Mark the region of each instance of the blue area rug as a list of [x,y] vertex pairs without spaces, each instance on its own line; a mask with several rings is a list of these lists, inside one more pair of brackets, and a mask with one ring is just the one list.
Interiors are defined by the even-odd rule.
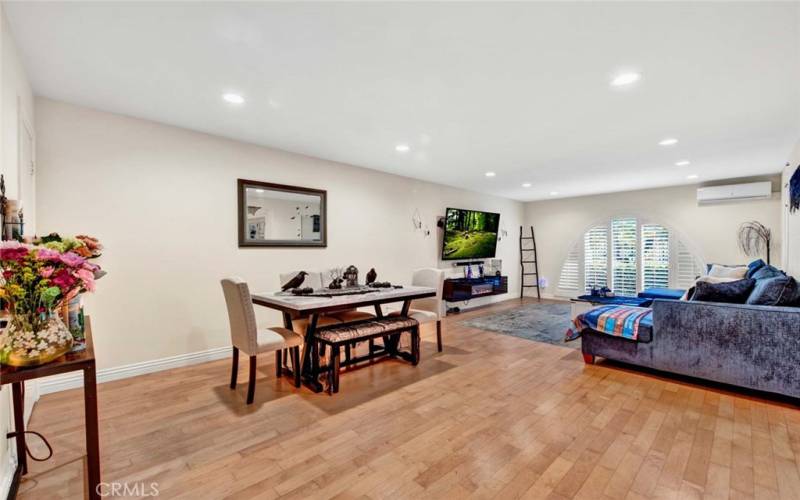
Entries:
[[570,315],[571,307],[569,303],[530,303],[498,313],[480,317],[463,322],[467,326],[522,338],[530,340],[579,349],[580,341],[565,343],[564,338],[565,333],[570,324]]

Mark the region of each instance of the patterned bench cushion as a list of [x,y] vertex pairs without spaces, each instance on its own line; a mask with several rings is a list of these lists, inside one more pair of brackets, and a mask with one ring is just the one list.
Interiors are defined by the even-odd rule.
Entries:
[[357,323],[347,324],[321,329],[316,332],[316,337],[321,340],[332,343],[340,343],[363,338],[367,338],[410,329],[418,325],[418,321],[412,318],[403,318],[393,317],[391,318],[383,318]]

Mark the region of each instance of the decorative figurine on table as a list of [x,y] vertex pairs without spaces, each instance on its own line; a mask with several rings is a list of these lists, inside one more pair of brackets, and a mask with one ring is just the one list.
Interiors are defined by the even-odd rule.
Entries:
[[374,268],[371,268],[369,272],[366,275],[366,279],[365,284],[369,285],[375,282],[377,278],[377,274]]
[[611,289],[606,286],[604,286],[599,290],[599,294],[600,296],[610,298],[615,296],[615,295],[611,290]]
[[300,271],[298,274],[282,286],[282,291],[286,291],[292,289],[298,288],[304,282],[305,278],[308,274],[304,271]]
[[334,278],[332,282],[328,285],[328,288],[332,290],[337,290],[342,288],[343,279],[339,277],[335,278]]
[[483,264],[479,264],[478,266],[479,272],[479,277],[483,278],[484,276],[484,266]]
[[353,265],[349,265],[345,271],[343,276],[346,282],[347,287],[358,287],[358,269]]

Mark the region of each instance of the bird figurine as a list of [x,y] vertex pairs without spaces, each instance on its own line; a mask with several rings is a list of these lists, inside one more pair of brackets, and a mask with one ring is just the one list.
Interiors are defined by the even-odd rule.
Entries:
[[300,271],[298,274],[281,287],[283,292],[288,291],[286,290],[297,288],[304,282],[305,278],[308,274],[304,271]]
[[345,281],[341,278],[337,277],[332,280],[332,281],[328,286],[328,288],[333,290],[336,289],[341,289],[342,287],[342,282]]
[[377,278],[377,274],[374,268],[371,268],[369,272],[366,275],[366,284],[368,285],[374,282]]

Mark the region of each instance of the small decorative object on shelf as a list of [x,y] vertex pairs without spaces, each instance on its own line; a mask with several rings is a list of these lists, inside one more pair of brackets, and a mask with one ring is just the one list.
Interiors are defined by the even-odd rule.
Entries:
[[353,265],[349,265],[345,271],[343,276],[346,281],[346,287],[354,287],[358,286],[358,269]]
[[771,230],[759,222],[755,221],[751,221],[742,224],[739,229],[738,236],[739,247],[746,256],[755,257],[761,256],[764,251],[765,253],[767,264],[770,264],[771,242]]
[[365,279],[366,279],[365,283],[368,285],[373,283],[375,282],[377,278],[377,274],[374,268],[371,268],[369,272],[366,275]]
[[306,287],[302,288],[292,288],[290,292],[294,295],[309,295],[313,293],[315,293],[314,292],[313,288],[309,287]]
[[[71,350],[75,339],[60,317],[60,309],[81,293],[95,291],[95,281],[104,275],[97,265],[89,262],[102,248],[97,240],[89,238],[92,248],[83,240],[78,238],[62,238],[57,235],[50,235],[31,244],[7,241],[0,244],[0,263],[4,279],[0,287],[0,296],[8,303],[9,325],[0,335],[0,363],[15,366],[34,366],[52,361]],[[81,313],[76,315],[76,326],[80,325]],[[82,337],[82,330],[74,332]]]
[[391,288],[392,284],[389,282],[380,282],[374,281],[370,283],[369,282],[368,286],[374,288]]

